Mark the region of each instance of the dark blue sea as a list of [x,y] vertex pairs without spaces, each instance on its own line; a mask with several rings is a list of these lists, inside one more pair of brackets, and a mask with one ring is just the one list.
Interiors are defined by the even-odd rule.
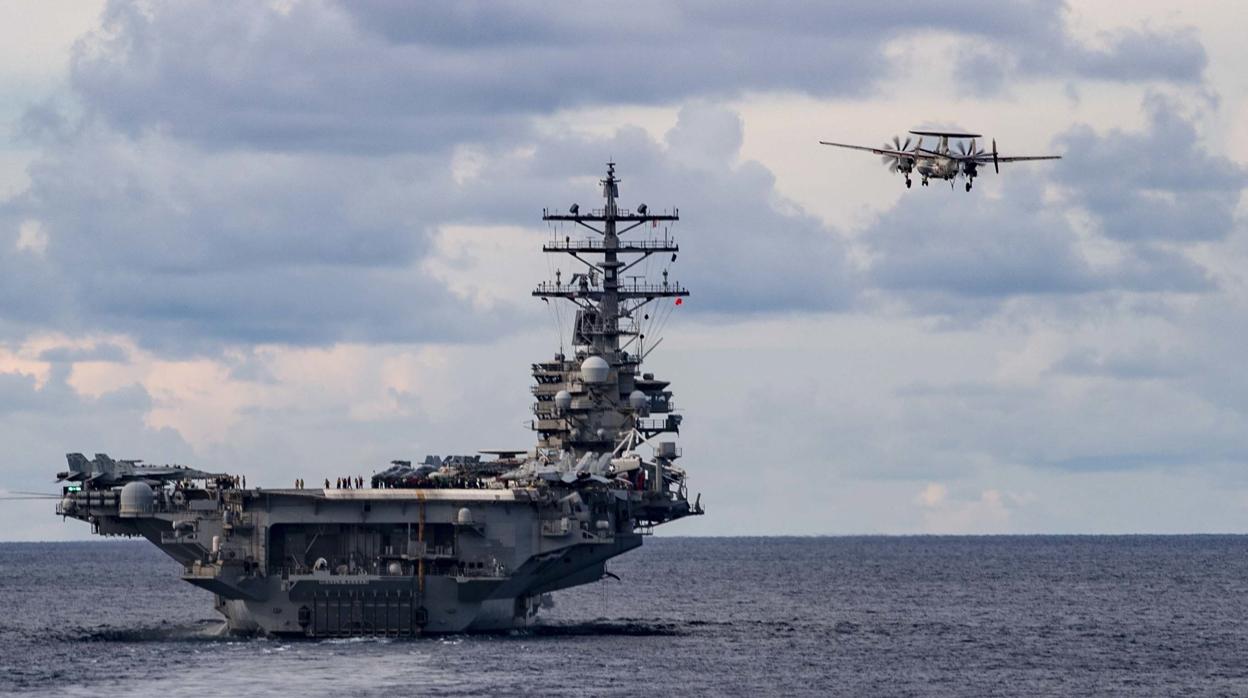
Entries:
[[178,580],[179,568],[146,542],[0,543],[0,691],[6,694],[206,696],[599,695],[1105,695],[1248,695],[1248,537],[1234,536],[1034,537],[656,538],[610,565],[621,578],[559,593],[538,628],[506,635],[390,640],[298,641],[220,637],[208,594]]

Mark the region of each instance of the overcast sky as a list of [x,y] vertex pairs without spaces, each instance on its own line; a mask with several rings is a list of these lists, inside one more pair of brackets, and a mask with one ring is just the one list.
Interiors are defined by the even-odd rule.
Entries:
[[[811,3],[656,2],[576,4],[298,0],[169,3],[9,0],[0,9],[0,490],[54,491],[51,479],[72,450],[247,473],[249,482],[270,487],[373,469],[392,459],[530,446],[528,366],[559,348],[556,323],[528,291],[550,274],[541,208],[594,203],[605,161],[617,161],[624,204],[680,208],[682,255],[670,270],[695,294],[674,313],[650,368],[674,383],[686,466],[709,515],[667,526],[664,533],[695,535],[901,533],[1248,532],[1248,205],[1248,53],[1240,8],[1230,3],[1103,2]],[[937,183],[909,190],[871,155],[818,146],[819,139],[875,145],[915,127],[965,128],[996,139],[1002,154],[1062,153],[1063,161],[1008,165],[981,175],[972,194]],[[52,502],[0,502],[0,540],[83,538],[87,527],[55,519]]]

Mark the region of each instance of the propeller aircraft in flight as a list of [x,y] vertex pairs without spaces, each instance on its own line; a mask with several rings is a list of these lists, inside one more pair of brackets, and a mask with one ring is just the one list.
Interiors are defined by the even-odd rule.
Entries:
[[[999,164],[1020,161],[1061,159],[1056,155],[1032,156],[1002,156],[998,154],[995,139],[993,139],[991,152],[977,147],[975,139],[982,137],[978,134],[915,130],[908,133],[918,137],[913,146],[909,136],[903,142],[895,135],[892,142],[878,148],[820,141],[821,144],[870,152],[880,156],[891,172],[900,172],[904,175],[907,188],[912,186],[911,173],[916,171],[921,177],[921,184],[927,187],[930,178],[949,180],[952,188],[954,179],[960,176],[965,178],[965,189],[969,192],[980,167],[991,163],[995,171],[999,173]],[[938,141],[934,149],[924,148],[923,137],[936,137]],[[950,147],[950,138],[958,142],[956,150]]]

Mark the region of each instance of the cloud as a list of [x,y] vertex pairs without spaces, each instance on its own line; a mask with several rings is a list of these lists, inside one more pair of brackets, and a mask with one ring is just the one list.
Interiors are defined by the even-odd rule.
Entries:
[[[619,155],[627,200],[682,208],[688,221],[676,229],[691,252],[673,270],[695,289],[697,309],[761,311],[840,308],[852,302],[855,284],[842,240],[777,193],[774,175],[758,162],[738,162],[743,128],[735,111],[703,104],[684,107],[674,128],[660,141],[633,127],[604,137],[563,134],[535,136],[527,150],[482,150],[494,165],[456,183],[448,166],[451,155],[382,158],[245,151],[210,151],[153,133],[133,138],[96,127],[70,142],[49,149],[33,168],[30,190],[0,206],[0,220],[38,220],[51,241],[36,262],[14,246],[0,252],[1,283],[29,313],[15,315],[11,337],[52,328],[68,332],[111,332],[131,335],[144,347],[174,353],[219,353],[226,346],[271,343],[314,345],[338,342],[476,341],[491,333],[513,331],[540,314],[523,287],[509,289],[506,303],[468,304],[453,290],[465,286],[458,278],[429,274],[430,261],[459,253],[434,240],[447,225],[495,226],[498,235],[512,234],[518,220],[540,230],[540,208],[549,201],[594,203],[600,194],[594,182],[611,153]],[[533,243],[530,284],[540,281],[544,261]],[[651,259],[646,266],[656,275],[670,264]],[[723,268],[749,269],[747,275],[724,274]]]
[[32,168],[30,189],[0,206],[0,221],[37,220],[48,241],[36,259],[15,246],[0,250],[1,283],[16,311],[7,318],[19,332],[51,329],[131,333],[144,344],[180,352],[197,343],[214,352],[219,343],[283,342],[302,344],[351,339],[379,341],[478,337],[499,321],[497,314],[479,310],[467,323],[457,300],[442,283],[418,273],[437,220],[445,217],[446,180],[413,181],[405,170],[429,171],[429,163],[358,158],[280,156],[244,151],[205,151],[152,133],[135,139],[94,127],[70,142],[48,148]]
[[955,76],[959,85],[973,94],[990,95],[1009,89],[1016,81],[1024,79],[1085,79],[1124,83],[1137,82],[1165,82],[1177,84],[1200,84],[1209,61],[1204,46],[1194,31],[1187,28],[1160,30],[1144,27],[1126,27],[1100,33],[1092,43],[1080,41],[1070,35],[1065,25],[1064,8],[1056,3],[1045,3],[1047,12],[1035,4],[1027,6],[1009,5],[1020,12],[1017,23],[996,36],[985,37],[988,41],[964,43],[955,50]]
[[925,533],[946,534],[974,534],[986,531],[1000,532],[1013,530],[1011,519],[1015,510],[1031,503],[1032,496],[1000,491],[995,489],[986,489],[975,494],[967,493],[951,497],[947,487],[939,483],[929,483],[915,499],[921,508],[922,528]]
[[939,505],[945,501],[948,495],[948,487],[939,483],[928,483],[923,489],[915,498],[918,503],[926,507],[934,507]]
[[[1023,294],[1075,294],[1115,288],[1204,290],[1210,284],[1199,267],[1172,248],[1138,246],[1110,269],[1089,264],[1061,213],[1019,189],[1006,201],[947,207],[921,214],[909,199],[885,215],[868,245],[877,260],[861,275],[842,236],[778,194],[774,174],[758,162],[738,162],[743,136],[739,115],[706,101],[761,91],[798,91],[820,96],[861,93],[893,69],[885,54],[889,39],[940,30],[1024,52],[1055,42],[1072,47],[1059,5],[977,3],[951,8],[831,8],[812,2],[778,14],[743,4],[689,3],[551,11],[525,4],[432,6],[385,2],[340,3],[311,0],[287,4],[108,4],[99,29],[78,44],[70,68],[77,119],[38,103],[27,112],[23,128],[41,147],[28,191],[0,206],[0,224],[21,232],[14,247],[0,250],[0,288],[21,305],[0,330],[13,337],[41,328],[132,333],[143,345],[177,353],[242,344],[472,340],[525,323],[524,307],[466,307],[444,280],[425,275],[441,228],[457,225],[511,226],[536,219],[537,201],[584,199],[605,158],[620,159],[627,193],[680,192],[691,264],[683,269],[699,310],[764,312],[845,309],[873,284],[891,293],[970,298],[987,313],[997,299]],[[1094,187],[1089,173],[1124,167],[1125,151],[1079,130],[1066,138],[1093,161],[1067,179],[1112,238],[1134,227],[1132,210],[1160,225],[1194,220],[1201,230],[1226,224],[1228,188],[1205,188],[1194,203],[1174,202],[1175,192],[1154,185],[1155,200],[1122,201],[1128,194]],[[534,117],[580,106],[683,103],[676,127],[659,141],[628,127],[606,137],[536,131]],[[1157,107],[1151,139],[1193,148],[1189,124]],[[1137,45],[1130,31],[1098,50],[1109,56]],[[467,146],[484,162],[467,174],[460,165]],[[604,26],[645,26],[640,32],[598,32]],[[731,278],[721,268],[747,270]]]
[[[54,473],[64,468],[64,454],[69,451],[106,452],[119,458],[156,454],[171,461],[192,461],[192,449],[174,429],[152,428],[145,424],[146,415],[153,406],[152,396],[139,384],[129,384],[94,397],[78,394],[69,383],[70,365],[54,363],[42,385],[31,375],[15,372],[0,372],[0,443],[4,444],[4,477],[0,486],[7,490],[52,492]],[[5,539],[44,539],[80,534],[58,524],[52,514],[52,502],[5,502]]]
[[15,246],[17,250],[28,252],[38,256],[43,256],[46,252],[48,244],[48,238],[39,221],[35,220],[28,220],[22,222],[19,228],[19,234]]
[[41,351],[38,356],[39,361],[54,363],[96,362],[123,363],[129,359],[129,352],[121,345],[105,342],[99,342],[87,347],[57,346]]
[[[288,11],[265,4],[228,6],[205,2],[141,7],[114,1],[105,12],[102,30],[83,43],[73,63],[73,84],[90,111],[131,135],[153,127],[192,141],[278,150],[303,149],[358,152],[441,151],[462,139],[492,140],[524,130],[524,117],[582,105],[667,102],[699,95],[732,95],[751,88],[782,89],[819,85],[822,92],[858,90],[885,71],[877,37],[845,37],[838,41],[807,31],[767,32],[746,16],[734,17],[709,5],[696,13],[660,5],[549,10],[523,4],[434,6],[381,3],[312,2],[295,3]],[[601,32],[603,26],[636,27],[635,31]],[[846,68],[829,74],[827,64]]]
[[1052,366],[1055,371],[1072,375],[1106,377],[1127,380],[1181,378],[1192,373],[1195,368],[1192,357],[1163,352],[1154,347],[1138,347],[1126,352],[1111,352],[1097,351],[1089,347],[1072,350]]
[[881,217],[864,237],[874,256],[870,272],[873,281],[884,289],[915,294],[941,293],[953,296],[996,298],[1028,294],[1059,294],[1082,293],[1105,287],[1105,283],[1077,250],[1077,237],[1060,211],[1044,203],[1033,180],[1023,185],[1007,185],[1005,198],[958,197],[936,206],[918,197],[906,197]]
[[[741,161],[742,127],[736,111],[699,102],[681,108],[676,125],[659,141],[637,128],[625,128],[606,138],[568,134],[551,135],[534,141],[531,149],[519,155],[495,154],[494,165],[474,181],[472,201],[482,205],[471,213],[479,223],[535,219],[534,202],[554,202],[560,210],[575,202],[597,206],[602,194],[591,178],[605,171],[604,158],[615,157],[621,178],[620,193],[625,206],[647,203],[653,210],[679,208],[682,220],[672,230],[683,251],[675,264],[653,259],[648,271],[657,277],[665,267],[694,293],[686,309],[745,313],[843,309],[853,304],[859,283],[842,237],[778,193],[774,174],[757,161]],[[552,231],[557,237],[584,233],[567,225]]]
[[1248,170],[1222,154],[1209,152],[1200,142],[1195,126],[1169,99],[1153,94],[1143,100],[1146,123],[1144,131],[1130,132],[1114,129],[1100,135],[1088,126],[1076,126],[1056,139],[1066,158],[1060,166],[1059,179],[1070,191],[1073,203],[1096,215],[1102,233],[1111,239],[1125,241],[1166,241],[1182,243],[1225,239],[1233,227],[1235,210],[1244,187],[1248,185]]
[[897,70],[886,48],[890,41],[943,32],[969,43],[975,56],[1003,51],[1009,60],[974,58],[970,70],[1007,65],[1015,73],[1121,80],[1198,80],[1205,63],[1203,48],[1190,33],[1129,29],[1104,37],[1100,47],[1089,47],[1069,36],[1062,4],[1051,2],[1000,3],[977,0],[939,7],[916,3],[865,5],[849,8],[814,2],[787,4],[783,13],[745,2],[650,2],[555,8],[519,2],[430,5],[391,1],[220,4],[205,1],[144,5],[113,0],[104,12],[101,28],[80,42],[72,62],[72,83],[87,112],[132,136],[154,129],[196,143],[267,150],[309,150],[358,153],[441,152],[461,141],[495,142],[525,133],[531,116],[591,106],[676,104],[692,99],[722,99],[760,92],[796,92],[822,97],[865,94]]
[[[1153,96],[1143,102],[1149,120],[1143,132],[1114,131],[1101,135],[1078,125],[1057,138],[1065,158],[1055,163],[1004,165],[1001,197],[969,196],[934,205],[921,195],[906,197],[876,220],[863,237],[872,257],[868,275],[874,285],[903,297],[919,312],[976,316],[995,313],[1009,298],[1124,293],[1209,293],[1218,287],[1213,273],[1192,254],[1196,243],[1225,239],[1234,228],[1237,202],[1248,179],[1248,171],[1223,156],[1208,153],[1197,139],[1195,127],[1163,99]],[[1091,230],[1080,230],[1073,212],[1087,212]],[[1050,182],[1061,188],[1061,199],[1045,193]]]
[[1024,67],[1036,73],[1045,73],[1052,69],[1047,63],[1056,60],[1056,66],[1067,64],[1073,73],[1084,77],[1123,82],[1153,80],[1191,83],[1200,82],[1207,62],[1205,49],[1193,31],[1184,29],[1165,31],[1131,28],[1123,28],[1100,35],[1100,47],[1067,44],[1052,52],[1036,52],[1024,59]]

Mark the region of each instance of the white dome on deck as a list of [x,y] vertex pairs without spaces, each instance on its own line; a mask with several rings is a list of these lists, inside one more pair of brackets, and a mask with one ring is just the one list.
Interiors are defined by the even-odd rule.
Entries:
[[600,356],[595,356],[587,357],[582,363],[580,369],[581,377],[584,382],[596,384],[607,382],[610,372],[610,366],[607,361]]
[[121,490],[119,505],[119,517],[130,518],[152,514],[154,510],[154,503],[155,497],[153,489],[146,483],[141,481],[134,481],[126,484]]
[[649,398],[645,393],[639,390],[634,390],[629,396],[628,400],[631,408],[636,411],[640,412],[645,411],[649,404]]

